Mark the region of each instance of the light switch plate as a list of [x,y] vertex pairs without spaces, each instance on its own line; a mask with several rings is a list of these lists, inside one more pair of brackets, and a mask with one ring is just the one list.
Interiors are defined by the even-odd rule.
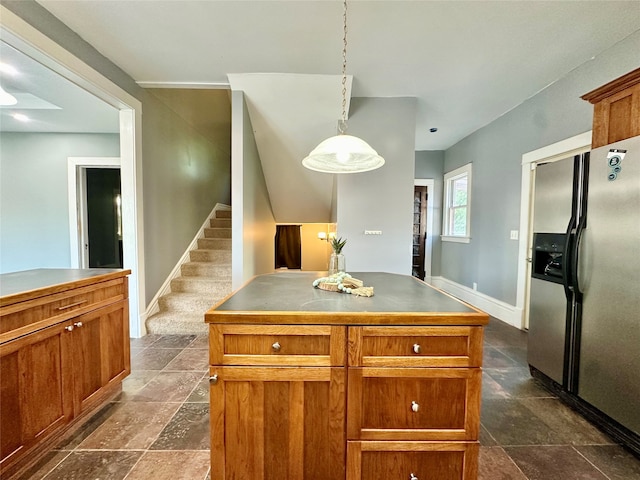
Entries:
[[382,231],[380,230],[365,230],[364,233],[366,235],[382,235]]
[[519,236],[519,231],[517,230],[511,230],[510,233],[510,239],[513,240],[518,240]]

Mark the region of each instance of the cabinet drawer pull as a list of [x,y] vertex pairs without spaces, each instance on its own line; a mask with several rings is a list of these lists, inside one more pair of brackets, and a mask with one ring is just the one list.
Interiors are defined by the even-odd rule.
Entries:
[[71,332],[74,328],[73,324],[68,326],[64,327],[65,330]]
[[272,349],[277,352],[280,351],[281,347],[281,345],[277,341],[272,345]]
[[57,307],[57,310],[60,311],[72,308],[78,306],[83,305],[81,304],[87,303],[87,300],[83,300],[72,304],[60,307]]
[[209,379],[210,383],[214,385],[217,384],[218,380],[218,376],[217,374],[213,374],[215,375],[209,377]]
[[413,352],[416,354],[420,354],[421,352],[421,346],[417,343],[413,345]]
[[410,473],[410,475],[409,480],[419,480],[417,476],[414,475],[414,473]]
[[82,327],[83,325],[83,323],[79,321],[80,322],[75,322],[73,325],[78,328]]
[[411,403],[411,408],[413,412],[418,412],[419,410],[419,404],[417,402],[413,401]]

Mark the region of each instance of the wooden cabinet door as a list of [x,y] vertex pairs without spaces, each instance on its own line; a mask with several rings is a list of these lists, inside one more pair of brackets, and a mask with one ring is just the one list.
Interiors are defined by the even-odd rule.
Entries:
[[0,397],[0,453],[2,470],[14,462],[39,441],[63,426],[69,421],[72,415],[72,388],[70,370],[70,358],[68,353],[72,332],[64,329],[71,324],[63,323],[39,331],[33,334],[0,345],[0,376],[1,380]]
[[127,301],[125,300],[77,317],[72,321],[75,328],[73,332],[74,340],[73,370],[75,394],[75,412],[79,413],[94,406],[102,400],[102,388],[106,386],[113,381],[121,381],[130,371]]
[[472,443],[460,442],[444,443],[422,442],[348,442],[347,480],[387,480],[394,479],[411,480],[476,480],[479,446],[476,441]]
[[345,480],[346,447],[345,434],[346,373],[344,368],[286,367],[213,367],[210,374],[216,378],[210,382],[211,454],[212,480]]

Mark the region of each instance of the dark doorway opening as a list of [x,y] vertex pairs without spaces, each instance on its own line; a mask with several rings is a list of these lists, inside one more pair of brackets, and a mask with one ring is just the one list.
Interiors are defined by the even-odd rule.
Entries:
[[90,268],[123,268],[122,241],[121,188],[120,169],[110,168],[86,168],[86,175],[88,247]]
[[427,186],[414,186],[414,193],[413,230],[412,250],[413,248],[412,265],[412,275],[422,280],[425,280],[425,250],[427,233],[426,230],[426,218],[428,197]]
[[301,242],[300,225],[277,225],[275,239],[275,268],[301,269]]

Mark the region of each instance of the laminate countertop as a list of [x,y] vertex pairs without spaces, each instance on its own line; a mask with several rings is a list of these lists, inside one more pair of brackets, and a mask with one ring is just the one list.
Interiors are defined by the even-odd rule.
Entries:
[[312,286],[314,279],[326,276],[326,272],[279,272],[258,276],[210,309],[204,316],[207,323],[296,324],[330,324],[447,325],[484,325],[488,323],[488,315],[426,283],[411,276],[379,272],[351,273],[352,276],[363,281],[365,286],[374,286],[374,297],[362,297],[317,289]]
[[87,269],[53,269],[41,268],[10,273],[0,274],[0,305],[5,306],[15,303],[79,287],[101,281],[105,281],[121,277],[130,274],[131,270],[97,268]]

